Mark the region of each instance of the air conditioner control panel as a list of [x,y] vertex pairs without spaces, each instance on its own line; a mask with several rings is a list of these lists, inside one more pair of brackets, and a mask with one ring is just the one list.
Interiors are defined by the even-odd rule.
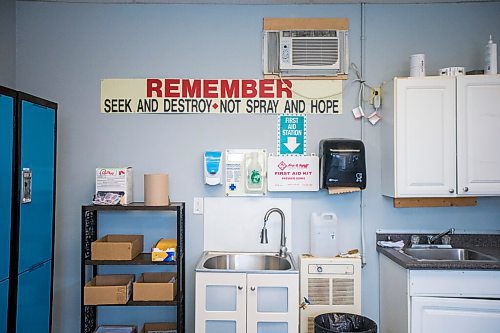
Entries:
[[308,273],[311,274],[325,274],[346,275],[353,275],[354,273],[354,265],[334,264],[309,264],[308,267]]
[[281,68],[289,66],[291,62],[290,56],[291,48],[291,39],[289,38],[283,38],[281,39],[280,40],[280,55],[281,53],[280,62],[280,66]]

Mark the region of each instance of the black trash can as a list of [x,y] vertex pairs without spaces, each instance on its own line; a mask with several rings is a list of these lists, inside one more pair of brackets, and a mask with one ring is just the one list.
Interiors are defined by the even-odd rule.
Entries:
[[375,322],[369,318],[354,314],[346,313],[327,313],[316,316],[314,319],[314,333],[335,333],[340,332],[373,333],[377,333],[377,326]]

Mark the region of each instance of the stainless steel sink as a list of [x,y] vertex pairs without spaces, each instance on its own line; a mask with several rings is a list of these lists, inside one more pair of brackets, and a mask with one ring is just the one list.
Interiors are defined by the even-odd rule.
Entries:
[[459,248],[449,248],[445,249],[441,248],[404,248],[402,252],[418,260],[438,260],[461,261],[469,261],[473,260],[480,261],[496,261],[497,259],[491,256],[474,250]]
[[203,255],[198,265],[197,269],[216,270],[247,271],[287,271],[295,269],[291,256],[288,254],[286,258],[279,257],[277,254],[265,253],[226,253],[208,252]]

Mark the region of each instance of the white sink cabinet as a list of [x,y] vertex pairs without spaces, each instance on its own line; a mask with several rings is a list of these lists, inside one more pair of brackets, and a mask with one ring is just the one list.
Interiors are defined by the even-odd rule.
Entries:
[[500,194],[500,156],[497,152],[497,145],[500,139],[500,75],[478,75],[476,76],[440,76],[417,78],[396,78],[384,88],[384,120],[382,124],[382,191],[384,195],[397,198],[414,197],[499,196]]
[[196,308],[195,333],[298,333],[299,307],[299,278],[298,274],[228,272],[196,272]]
[[481,333],[497,333],[500,326],[500,271],[482,270],[409,270],[404,268],[383,255],[379,255],[380,271],[380,331],[386,333],[431,333],[454,332]]

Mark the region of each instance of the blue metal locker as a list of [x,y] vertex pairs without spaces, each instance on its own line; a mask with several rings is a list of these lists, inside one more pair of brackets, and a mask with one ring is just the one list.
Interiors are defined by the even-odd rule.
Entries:
[[7,325],[8,295],[9,283],[9,279],[5,279],[7,280],[0,281],[0,333],[6,333],[7,331]]
[[19,275],[18,280],[18,293],[16,327],[16,333],[46,333],[50,332],[50,320],[51,286],[51,259]]
[[21,203],[19,221],[19,255],[18,272],[21,273],[40,263],[52,259],[52,250],[54,191],[55,121],[55,110],[50,108],[22,100],[21,105],[21,138],[20,187]]
[[55,175],[56,114],[57,104],[0,86],[0,333],[10,333],[29,332],[46,333],[50,332],[52,301],[52,276]]
[[0,281],[9,277],[10,251],[11,219],[12,189],[13,145],[14,109],[14,97],[2,94],[0,93],[0,180],[0,249]]

